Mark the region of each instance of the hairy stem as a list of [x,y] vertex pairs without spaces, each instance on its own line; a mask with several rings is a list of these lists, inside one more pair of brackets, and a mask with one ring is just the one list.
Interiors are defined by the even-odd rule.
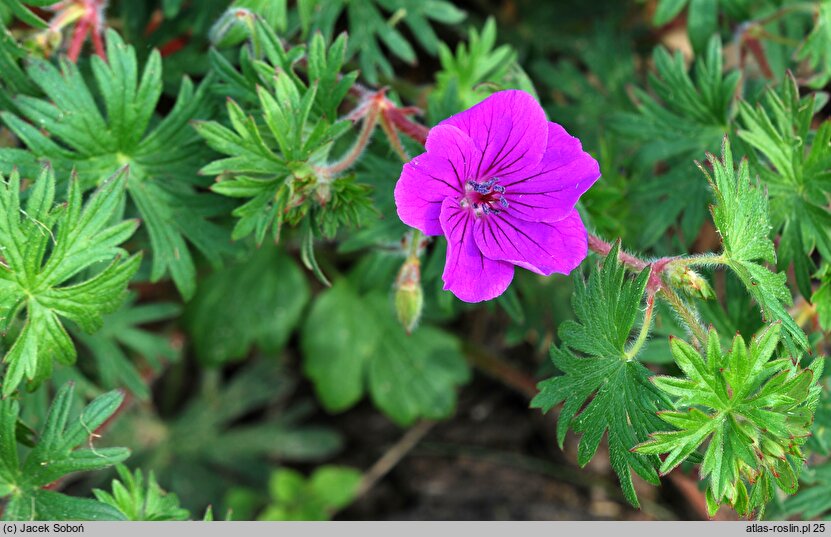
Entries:
[[361,130],[357,139],[351,149],[338,161],[322,169],[326,173],[332,176],[336,175],[350,168],[358,159],[365,149],[377,124],[379,110],[372,108],[363,119]]
[[381,115],[381,119],[380,123],[383,131],[387,137],[391,146],[395,151],[404,163],[409,162],[411,158],[403,146],[402,142],[388,116],[382,112]]
[[705,344],[707,340],[707,332],[701,324],[695,311],[669,286],[663,286],[660,291],[663,297],[666,301],[681,318],[688,327],[695,338],[699,348]]
[[724,254],[705,253],[689,256],[673,258],[670,262],[672,265],[685,266],[710,266],[726,264],[728,260]]
[[624,353],[625,361],[630,361],[635,358],[640,351],[647,339],[651,328],[654,306],[654,294],[650,293],[647,297],[647,305],[639,335],[626,352]]
[[[604,256],[608,255],[612,247],[612,244],[592,234],[588,234],[588,248],[592,251]],[[646,268],[649,264],[649,263],[621,250],[619,254],[620,261],[634,270],[640,271]]]

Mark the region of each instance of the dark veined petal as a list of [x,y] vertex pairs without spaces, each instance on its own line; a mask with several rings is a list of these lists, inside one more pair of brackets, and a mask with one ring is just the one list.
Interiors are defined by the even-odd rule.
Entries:
[[511,214],[524,220],[535,221],[556,222],[570,214],[580,196],[590,188],[600,176],[599,166],[596,160],[583,150],[580,140],[568,134],[562,126],[549,121],[547,149],[540,163],[531,173],[523,177],[515,176],[499,183],[506,189],[505,196],[509,203]]
[[513,217],[510,210],[476,219],[474,230],[475,241],[479,251],[486,257],[495,261],[508,262],[546,276],[555,272],[567,274],[580,264],[587,254],[587,233],[578,212],[573,209],[566,217],[556,222],[530,222]]
[[495,93],[480,103],[443,121],[440,125],[453,125],[467,133],[484,155],[473,171],[475,175],[472,179],[477,180],[498,177],[502,180],[523,176],[537,166],[543,157],[546,147],[548,124],[543,110],[537,101],[528,93],[517,90],[508,90]]
[[443,278],[445,290],[449,290],[460,299],[467,302],[478,302],[492,299],[500,295],[506,290],[513,278],[514,268],[511,264],[486,258],[481,253],[474,238],[474,217],[470,210],[461,208],[456,200],[446,199],[441,206],[441,224],[448,241],[447,255]]
[[478,164],[481,155],[473,142],[464,132],[452,126],[447,125],[431,128],[426,145],[427,151],[413,159],[405,165],[395,188],[394,194],[398,216],[405,224],[418,229],[428,235],[442,235],[442,230],[439,218],[442,202],[447,198],[459,199],[463,195],[465,182],[471,173],[471,168]]

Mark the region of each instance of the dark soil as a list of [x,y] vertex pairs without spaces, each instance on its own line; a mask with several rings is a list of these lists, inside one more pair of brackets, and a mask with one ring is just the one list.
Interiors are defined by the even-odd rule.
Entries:
[[[538,410],[529,409],[527,400],[498,383],[478,375],[462,392],[455,416],[438,424],[382,479],[360,499],[337,516],[343,520],[665,520],[701,518],[687,505],[688,501],[670,481],[659,489],[643,482],[636,483],[643,508],[639,510],[631,507],[623,498],[603,445],[585,469],[576,466],[576,438],[570,436],[563,452],[555,443],[555,416],[542,416]],[[351,411],[333,418],[331,424],[346,436],[346,449],[334,462],[367,469],[406,433],[366,402]]]

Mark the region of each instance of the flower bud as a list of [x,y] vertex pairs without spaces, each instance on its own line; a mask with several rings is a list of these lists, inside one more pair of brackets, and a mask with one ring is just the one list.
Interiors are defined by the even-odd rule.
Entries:
[[671,264],[668,272],[670,283],[675,287],[682,289],[688,296],[701,298],[707,300],[716,297],[709,283],[705,278],[688,267],[675,264]]
[[395,285],[395,307],[398,320],[408,334],[412,333],[420,319],[423,307],[423,292],[420,281],[420,261],[415,257],[409,257],[401,267]]

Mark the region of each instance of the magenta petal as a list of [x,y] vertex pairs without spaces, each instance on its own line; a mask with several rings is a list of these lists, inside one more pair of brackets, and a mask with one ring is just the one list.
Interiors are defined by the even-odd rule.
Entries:
[[474,180],[498,177],[502,180],[526,174],[540,162],[545,152],[548,126],[544,111],[536,100],[526,92],[515,90],[508,90],[495,93],[474,107],[450,117],[439,125],[454,125],[469,135],[483,154],[482,162],[475,169]]
[[511,214],[525,220],[553,222],[560,220],[571,212],[580,196],[590,188],[600,176],[599,166],[596,160],[583,150],[579,139],[571,136],[560,125],[550,122],[548,132],[548,143],[545,155],[537,168],[525,177],[516,177],[500,182],[506,189],[505,196],[509,203]]
[[405,224],[418,229],[428,235],[441,235],[442,231],[439,219],[442,201],[447,198],[457,199],[462,196],[465,182],[471,172],[471,168],[479,162],[480,154],[472,140],[464,133],[454,126],[436,126],[430,131],[426,146],[428,151],[416,157],[406,164],[396,185],[394,193],[398,216]]
[[446,263],[443,275],[444,289],[449,290],[460,299],[467,302],[478,302],[492,299],[500,295],[506,290],[513,278],[514,269],[511,264],[486,258],[479,250],[473,235],[475,218],[469,210],[462,209],[455,200],[447,199],[441,205],[441,224],[448,241]]
[[587,234],[577,210],[573,210],[564,218],[554,223],[525,221],[514,217],[507,211],[497,214],[490,214],[476,220],[474,228],[474,235],[479,251],[491,260],[508,262],[546,276],[555,272],[567,274],[580,264],[587,254]]

